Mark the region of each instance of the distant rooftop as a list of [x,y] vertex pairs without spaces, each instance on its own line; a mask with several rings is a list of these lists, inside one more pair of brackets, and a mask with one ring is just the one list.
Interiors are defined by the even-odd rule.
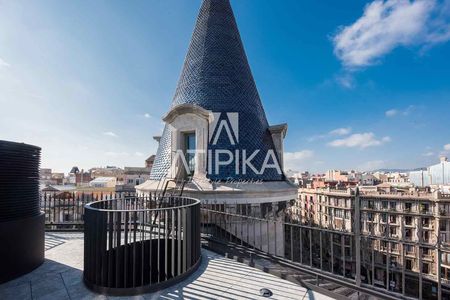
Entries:
[[98,177],[91,181],[92,182],[99,183],[108,182],[112,180],[116,180],[116,178],[114,177]]
[[143,173],[147,173],[150,174],[151,168],[143,167],[125,167],[124,170],[124,174],[129,175],[139,175]]
[[53,192],[53,191],[57,192],[72,191],[76,189],[76,186],[72,185],[48,185],[42,189],[42,191],[47,192]]

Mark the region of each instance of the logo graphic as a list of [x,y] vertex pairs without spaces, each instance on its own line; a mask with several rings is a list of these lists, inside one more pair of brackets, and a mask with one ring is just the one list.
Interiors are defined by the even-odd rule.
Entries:
[[213,116],[210,124],[209,141],[211,145],[215,145],[224,130],[229,140],[231,145],[235,145],[239,143],[239,113],[235,112],[229,112],[225,113],[217,112],[213,112]]
[[[203,149],[178,149],[172,161],[172,171],[184,167],[185,173],[190,175],[194,175],[196,162],[200,161],[205,163],[205,167],[207,174],[214,175],[219,175],[222,169],[227,168],[226,174],[230,177],[230,169],[234,171],[235,175],[246,175],[249,171],[256,175],[262,175],[268,169],[274,169],[279,174],[283,174],[278,161],[277,155],[273,149],[264,150],[262,149],[254,149],[250,150],[240,147],[239,142],[239,112],[211,112],[209,124],[209,146],[216,146],[218,145],[223,147],[214,147]],[[234,146],[239,145],[232,149],[226,145],[219,144],[219,139],[223,140],[224,138],[228,139],[229,145]]]

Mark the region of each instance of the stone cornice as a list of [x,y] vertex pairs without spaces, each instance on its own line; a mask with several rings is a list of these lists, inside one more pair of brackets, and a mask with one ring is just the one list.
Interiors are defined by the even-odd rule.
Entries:
[[207,120],[209,120],[211,113],[210,111],[203,108],[197,105],[189,104],[181,104],[174,107],[164,116],[162,120],[167,123],[172,123],[178,116],[183,115],[189,113],[194,114],[198,116]]
[[281,124],[269,126],[269,130],[272,135],[275,134],[281,134],[284,139],[286,135],[288,127],[287,123],[282,123],[284,124]]

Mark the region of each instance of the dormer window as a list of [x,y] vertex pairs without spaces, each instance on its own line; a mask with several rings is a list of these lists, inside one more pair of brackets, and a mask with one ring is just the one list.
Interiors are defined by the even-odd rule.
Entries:
[[185,155],[189,170],[187,170],[188,174],[186,175],[191,176],[194,174],[195,168],[195,160],[196,142],[196,138],[195,133],[191,132],[193,133],[184,133]]

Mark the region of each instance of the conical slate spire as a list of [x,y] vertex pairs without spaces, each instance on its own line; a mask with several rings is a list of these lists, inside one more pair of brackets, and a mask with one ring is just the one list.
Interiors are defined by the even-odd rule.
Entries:
[[247,103],[255,109],[254,113],[266,119],[264,113],[255,84],[246,56],[229,0],[204,0],[201,8],[181,75],[173,101],[172,106],[185,103],[190,103],[199,105],[206,109],[225,111],[236,111],[238,107]]
[[[245,149],[247,153],[252,153],[256,150],[260,150],[260,154],[254,158],[252,162],[256,169],[260,170],[268,150],[274,150],[273,141],[268,129],[268,124],[265,114],[247,59],[237,26],[229,0],[204,0],[202,4],[182,71],[172,103],[172,108],[181,104],[194,104],[213,112],[229,112],[238,113],[239,119],[239,144],[232,146],[226,136],[220,136],[217,145],[208,145],[208,149],[226,149],[233,152],[237,149]],[[222,167],[218,175],[211,171],[208,177],[214,180],[237,179],[270,180],[282,180],[283,176],[274,169],[266,169],[263,174],[257,174],[249,170],[246,175],[236,175],[234,164],[228,167]],[[162,176],[170,167],[170,139],[170,132],[166,125],[160,144],[151,177],[155,179]]]

